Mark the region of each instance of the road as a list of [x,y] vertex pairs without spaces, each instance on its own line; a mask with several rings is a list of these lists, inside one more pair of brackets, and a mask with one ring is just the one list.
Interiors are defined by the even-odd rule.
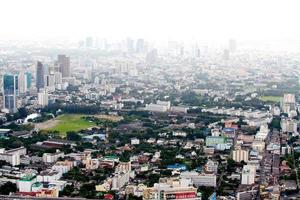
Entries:
[[64,197],[52,198],[36,197],[20,196],[10,195],[12,196],[6,195],[0,195],[0,199],[3,200],[24,200],[22,199],[27,200],[87,200],[89,199],[81,198],[72,198]]
[[[264,185],[266,180],[266,176],[268,173],[266,166],[268,166],[269,163],[267,163],[268,159],[270,155],[270,153],[269,152],[265,150],[263,154],[263,155],[260,166],[260,175],[258,183],[259,184],[257,196],[257,200],[260,200],[260,187]],[[273,132],[269,132],[269,133],[265,141],[265,149],[269,143],[273,135]]]

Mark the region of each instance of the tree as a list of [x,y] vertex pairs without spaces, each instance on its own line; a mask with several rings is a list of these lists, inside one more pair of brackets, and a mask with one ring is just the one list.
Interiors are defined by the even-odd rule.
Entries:
[[86,184],[82,185],[79,191],[80,196],[84,197],[85,198],[94,198],[96,194],[95,188],[95,184],[91,183]]
[[62,191],[60,192],[60,196],[69,196],[73,193],[71,192],[74,192],[74,186],[72,185],[66,185]]
[[67,132],[67,139],[73,141],[81,141],[82,137],[78,134],[75,132]]
[[15,193],[17,191],[17,187],[15,183],[10,182],[6,182],[6,183],[0,186],[0,194],[5,195],[9,195],[11,193]]

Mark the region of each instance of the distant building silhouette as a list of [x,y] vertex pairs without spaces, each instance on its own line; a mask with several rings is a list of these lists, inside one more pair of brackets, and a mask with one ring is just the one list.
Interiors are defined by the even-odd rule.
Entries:
[[17,105],[18,87],[18,76],[16,75],[5,74],[3,77],[3,87],[4,105],[4,109],[7,109],[10,113],[14,113],[17,112]]
[[46,72],[45,67],[40,61],[37,62],[36,77],[36,87],[38,91],[42,88],[44,88],[45,85],[44,80],[44,76]]
[[58,55],[58,62],[59,70],[62,74],[62,77],[70,77],[71,73],[70,75],[70,57],[68,57],[65,55]]

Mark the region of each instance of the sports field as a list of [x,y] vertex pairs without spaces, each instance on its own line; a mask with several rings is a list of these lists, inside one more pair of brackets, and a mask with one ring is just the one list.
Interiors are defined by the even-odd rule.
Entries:
[[83,117],[87,115],[73,114],[65,114],[57,117],[57,118],[50,121],[44,122],[45,128],[41,127],[40,128],[41,130],[54,131],[58,131],[61,135],[65,135],[67,131],[78,131],[84,129],[90,128],[95,126],[97,125],[93,122],[88,121],[82,118]]
[[279,103],[281,101],[282,97],[280,96],[262,96],[261,95],[260,100],[267,102],[267,101],[274,102],[278,102]]

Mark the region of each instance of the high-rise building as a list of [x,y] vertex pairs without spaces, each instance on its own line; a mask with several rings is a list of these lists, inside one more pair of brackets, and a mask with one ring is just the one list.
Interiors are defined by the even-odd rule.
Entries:
[[232,159],[237,162],[242,162],[240,161],[248,162],[249,156],[249,151],[247,150],[239,149],[235,149],[237,150],[233,150],[232,155]]
[[26,93],[27,89],[27,83],[26,76],[24,72],[25,71],[21,71],[19,74],[18,79],[19,89],[19,93],[22,94]]
[[62,84],[62,73],[60,72],[54,72],[55,80],[55,84]]
[[283,98],[281,108],[282,106],[282,111],[285,113],[290,113],[290,111],[296,110],[296,106],[295,95],[293,94],[284,94],[284,97]]
[[31,88],[32,82],[32,77],[31,73],[27,72],[21,71],[18,76],[19,80],[18,79],[19,89],[19,93],[22,94],[26,93]]
[[144,53],[145,52],[145,48],[144,39],[138,39],[136,45],[136,53]]
[[281,126],[282,132],[295,133],[297,132],[297,121],[293,119],[289,118],[282,118],[281,121]]
[[39,92],[38,95],[38,104],[42,106],[47,106],[48,104],[49,99],[48,96],[48,92],[45,88],[44,90]]
[[55,75],[53,74],[48,74],[50,75],[45,75],[44,78],[45,88],[46,88],[50,91],[54,91],[55,89]]
[[241,184],[244,185],[250,185],[255,183],[256,170],[255,166],[249,165],[244,165],[243,167],[241,180]]
[[26,72],[25,74],[25,78],[27,89],[28,91],[31,87],[32,83],[32,74],[30,72]]
[[133,40],[129,38],[128,37],[126,42],[127,44],[127,52],[130,54],[134,53],[134,40]]
[[237,47],[237,45],[236,40],[232,39],[230,39],[229,42],[229,51],[232,53],[236,51]]
[[17,112],[17,99],[19,87],[18,84],[18,76],[16,75],[11,75],[7,74],[3,76],[3,88],[4,104],[3,108],[8,110],[11,113]]
[[44,88],[45,85],[44,80],[44,76],[46,72],[45,67],[40,61],[37,62],[36,77],[36,87],[38,90],[38,91],[43,88]]
[[87,37],[85,41],[85,45],[88,49],[89,48],[93,47],[93,42],[94,44],[93,39],[92,37]]
[[58,60],[59,70],[62,74],[62,77],[70,77],[70,57],[68,57],[65,55],[58,55]]
[[153,51],[148,52],[146,56],[146,60],[147,64],[151,65],[156,63],[158,59],[158,53],[156,49],[151,50]]
[[223,54],[223,59],[225,60],[229,60],[230,56],[230,51],[228,49],[224,49]]

